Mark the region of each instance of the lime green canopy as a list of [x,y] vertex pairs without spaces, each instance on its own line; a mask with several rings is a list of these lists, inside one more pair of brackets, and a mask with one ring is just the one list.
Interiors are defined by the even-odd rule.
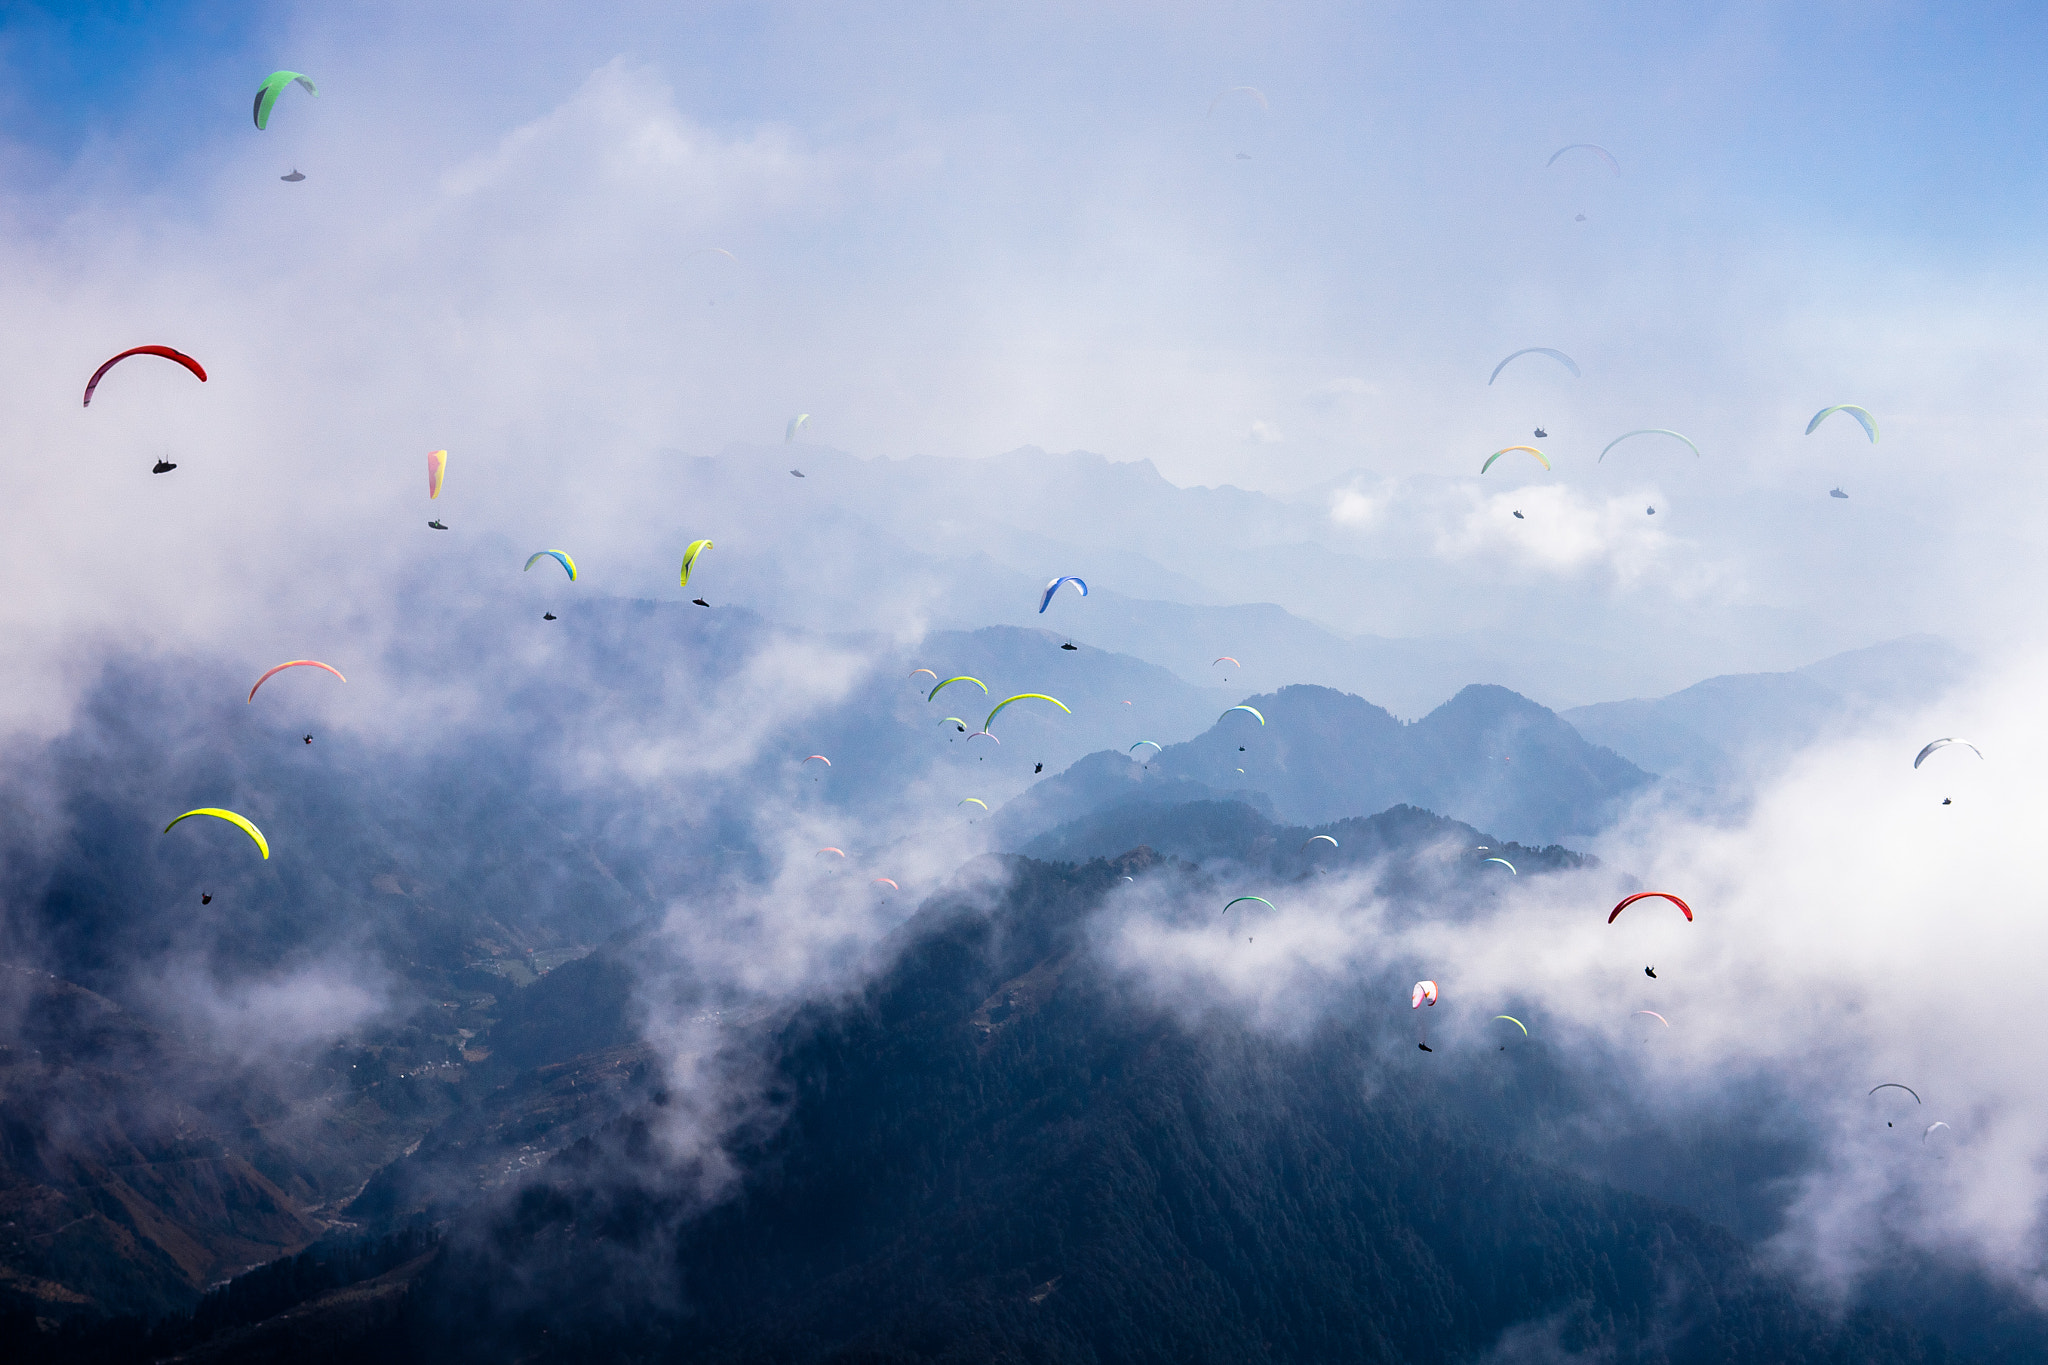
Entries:
[[715,547],[713,541],[705,538],[692,542],[687,546],[681,563],[680,574],[680,586],[687,587],[692,572],[697,559],[704,551]]
[[311,95],[317,96],[317,90],[309,77],[296,72],[281,70],[273,73],[262,82],[255,96],[253,114],[256,127],[260,130],[267,128],[267,121],[279,96],[288,85],[295,82],[300,85]]

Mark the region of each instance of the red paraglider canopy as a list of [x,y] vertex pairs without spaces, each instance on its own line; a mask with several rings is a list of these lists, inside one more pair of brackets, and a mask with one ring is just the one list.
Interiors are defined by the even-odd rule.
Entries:
[[1674,894],[1659,892],[1644,892],[1627,896],[1616,905],[1610,915],[1608,921],[1611,925],[1623,909],[1636,901],[1648,898],[1661,898],[1669,901],[1680,909],[1689,923],[1694,920],[1693,912],[1685,902]]
[[206,372],[196,360],[169,347],[154,345],[146,345],[133,348],[116,355],[101,365],[92,375],[85,389],[83,405],[89,406],[96,388],[103,376],[116,364],[129,357],[139,355],[153,355],[171,360],[184,366],[202,382],[207,382]]

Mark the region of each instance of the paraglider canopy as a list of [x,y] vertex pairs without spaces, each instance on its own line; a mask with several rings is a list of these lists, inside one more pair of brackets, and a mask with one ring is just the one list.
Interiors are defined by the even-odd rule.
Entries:
[[297,72],[279,70],[264,79],[255,96],[252,110],[255,126],[260,130],[266,129],[268,118],[280,94],[289,84],[296,83],[303,87],[309,95],[317,97],[318,92],[311,79]]
[[1340,848],[1339,842],[1333,837],[1322,833],[1311,837],[1301,846],[1304,851],[1312,844],[1318,842],[1326,842],[1333,848]]
[[427,457],[428,484],[430,500],[437,499],[443,484],[447,460],[447,451],[443,449],[430,452]]
[[311,667],[325,670],[345,683],[346,679],[338,670],[323,662],[309,659],[287,661],[275,666],[263,673],[252,687],[247,700],[252,703],[257,690],[271,677],[284,670],[297,667]]
[[1278,910],[1270,901],[1258,896],[1241,896],[1228,902],[1223,908],[1222,913],[1227,914],[1230,908],[1239,903],[1250,902],[1265,904],[1271,909]]
[[1231,656],[1220,656],[1212,662],[1212,667],[1216,664],[1228,662],[1236,666],[1241,666],[1240,661]]
[[1489,857],[1483,862],[1492,863],[1497,863],[1507,868],[1513,874],[1518,875],[1518,874],[1512,863],[1505,859],[1497,857]]
[[1969,749],[1981,759],[1983,758],[1981,751],[1972,742],[1950,737],[1935,740],[1923,747],[1916,756],[1912,766],[1917,770],[1928,757],[1941,748],[1952,745],[1960,745]]
[[871,884],[875,884],[886,885],[893,889],[900,890],[900,886],[892,879],[885,877],[877,877],[872,880]]
[[1219,717],[1219,723],[1232,712],[1241,711],[1252,714],[1262,727],[1266,724],[1265,718],[1257,709],[1245,704],[1240,704],[1227,709]]
[[239,827],[257,844],[264,860],[268,860],[270,856],[267,841],[260,830],[244,817],[232,811],[221,808],[196,808],[178,816],[165,826],[165,833],[182,821],[195,816],[207,816],[224,820]]
[[976,686],[987,696],[988,690],[986,685],[976,678],[964,675],[958,675],[939,682],[932,688],[927,697],[928,702],[933,699],[940,690],[953,683],[960,682],[972,683]]
[[832,846],[826,846],[817,850],[815,856],[831,853],[844,859],[847,856],[842,849]]
[[166,346],[154,345],[145,345],[126,350],[112,357],[95,370],[84,390],[83,405],[89,407],[98,383],[114,365],[130,357],[141,355],[151,355],[171,360],[183,366],[202,382],[207,382],[207,375],[201,364],[191,357]]
[[1261,111],[1271,112],[1266,96],[1258,88],[1246,85],[1226,88],[1215,96],[1206,112],[1207,115],[1213,115],[1218,106],[1228,97],[1233,94],[1246,94],[1256,101]]
[[1426,1004],[1433,1007],[1437,1003],[1439,996],[1438,984],[1432,980],[1425,980],[1416,982],[1411,993],[1411,1008],[1419,1008]]
[[1607,164],[1611,171],[1618,177],[1621,173],[1618,162],[1611,153],[1604,148],[1595,144],[1569,144],[1555,152],[1546,163],[1546,168],[1552,165],[1568,152],[1575,150],[1586,150],[1596,155]]
[[821,754],[813,754],[806,757],[802,762],[800,766],[814,760],[823,762],[828,767],[832,766],[831,760],[827,757]]
[[1661,892],[1644,892],[1632,894],[1624,898],[1614,907],[1609,916],[1608,923],[1612,924],[1618,915],[1626,908],[1637,901],[1648,898],[1663,898],[1679,908],[1688,922],[1693,922],[1694,916],[1687,903],[1673,894]]
[[1076,585],[1081,596],[1086,597],[1088,593],[1088,587],[1082,579],[1072,576],[1062,576],[1050,581],[1044,591],[1039,611],[1042,615],[1047,609],[1059,586],[1064,583],[1072,583]]
[[1900,1089],[1913,1096],[1917,1103],[1925,1103],[1912,1088],[1901,1083],[1881,1083],[1871,1088],[1867,1095],[1875,1095],[1880,1089],[1891,1088]]
[[1662,434],[1679,440],[1691,448],[1696,457],[1700,456],[1699,448],[1692,440],[1681,433],[1671,429],[1637,429],[1623,434],[1604,447],[1598,459],[1603,460],[1606,453],[1621,442],[1636,436],[1652,434]]
[[994,707],[984,722],[983,731],[987,732],[994,718],[1009,705],[1017,701],[1029,699],[1047,700],[1066,714],[1072,714],[1070,708],[1057,699],[1045,694],[1018,694],[1005,699]]
[[1847,413],[1861,425],[1872,444],[1879,442],[1878,425],[1873,415],[1866,409],[1856,405],[1844,405],[1826,407],[1814,415],[1804,432],[1809,435],[1828,417],[1837,412]]
[[1150,745],[1163,754],[1163,747],[1156,742],[1148,739],[1144,739],[1134,743],[1130,746],[1129,751],[1134,751],[1139,747],[1146,745]]
[[690,543],[686,548],[681,564],[679,585],[686,588],[698,557],[705,551],[715,547],[714,542],[708,539],[702,539]]
[[1526,1026],[1519,1019],[1499,1013],[1499,1015],[1493,1016],[1493,1020],[1503,1020],[1515,1024],[1524,1033],[1525,1037],[1529,1036],[1529,1031]]
[[1484,474],[1502,455],[1512,452],[1528,452],[1549,472],[1552,468],[1551,464],[1540,450],[1532,446],[1522,445],[1515,445],[1498,450],[1488,457],[1482,465],[1481,473]]
[[1573,359],[1561,351],[1545,347],[1533,347],[1522,349],[1510,354],[1497,364],[1488,381],[1490,387],[1502,370],[1515,359],[1524,355],[1537,354],[1548,356],[1562,364],[1575,378],[1582,377],[1580,369]]
[[1644,1015],[1655,1018],[1666,1027],[1670,1027],[1668,1020],[1658,1012],[1646,1009],[1635,1011],[1632,1017]]
[[526,562],[523,571],[529,570],[541,557],[552,557],[561,565],[571,581],[577,580],[577,569],[572,559],[564,552],[556,550],[543,550],[533,553]]
[[786,443],[793,442],[795,435],[810,421],[810,414],[804,413],[794,416],[788,423],[785,436]]
[[984,811],[989,809],[986,802],[978,798],[963,798],[956,804],[960,805],[971,804],[979,805]]

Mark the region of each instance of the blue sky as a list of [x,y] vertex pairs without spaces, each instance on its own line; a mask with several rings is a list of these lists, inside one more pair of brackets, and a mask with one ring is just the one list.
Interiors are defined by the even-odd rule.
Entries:
[[[0,18],[7,140],[57,167],[111,141],[148,152],[166,174],[244,126],[248,86],[273,67],[344,52],[353,65],[405,65],[399,48],[421,40],[446,59],[414,103],[421,114],[452,102],[529,115],[613,54],[643,55],[690,87],[692,109],[714,121],[772,119],[810,126],[889,116],[1007,120],[1037,138],[1086,137],[1103,122],[1170,120],[1192,91],[1240,80],[1266,87],[1296,134],[1355,174],[1434,157],[1448,136],[1514,140],[1555,127],[1619,146],[1634,176],[1652,175],[1789,217],[1955,252],[2018,246],[2039,208],[2045,94],[2036,78],[2048,17],[2029,6],[1733,5],[1692,8],[1492,3],[1447,14],[1435,6],[1339,6],[1035,7],[1030,17],[941,6],[895,8],[886,19],[857,6],[590,6],[478,33],[452,5],[424,18],[403,7],[203,3],[68,4],[18,0]],[[1462,129],[1404,119],[1402,105],[1433,115],[1458,106]]]
[[[622,4],[10,7],[0,25],[0,246],[17,266],[0,300],[22,324],[0,348],[17,379],[0,408],[17,441],[78,454],[14,512],[26,529],[115,494],[91,481],[135,443],[221,450],[234,496],[196,502],[185,538],[216,516],[247,579],[303,547],[249,534],[311,496],[336,510],[322,533],[348,544],[384,513],[354,459],[440,445],[485,453],[523,493],[493,513],[525,526],[589,497],[574,480],[595,449],[623,487],[660,480],[665,453],[777,440],[792,412],[813,412],[812,439],[865,456],[983,456],[1029,444],[1153,462],[1173,481],[1343,498],[1356,553],[1546,585],[1561,633],[1718,612],[1683,669],[1775,668],[1918,629],[1974,638],[2009,633],[2039,496],[2032,378],[2048,360],[2036,231],[2043,95],[2031,75],[2044,21],[2031,13],[1841,6],[1405,5],[910,7]],[[78,418],[75,375],[140,336],[183,337],[219,371],[203,398],[138,375],[150,400]],[[247,588],[218,585],[136,609],[187,634],[218,600],[248,612]],[[255,83],[278,66],[312,74],[320,98],[289,91],[266,133],[249,125]],[[1878,411],[1886,441],[1801,430],[1812,411],[1846,401]],[[1698,462],[1641,445],[1596,460],[1610,435],[1641,426],[1686,430],[1706,453]],[[1498,357],[1525,345],[1561,346],[1585,366],[1583,383],[1520,365],[1486,386]],[[1556,476],[1479,460],[1542,425],[1552,434]],[[1543,497],[1542,531],[1498,542],[1508,500]],[[647,577],[667,555],[666,528],[605,525],[605,535],[644,538]],[[106,549],[84,536],[48,556],[61,580]],[[72,614],[22,605],[39,639],[69,639]],[[1575,141],[1611,147],[1624,175],[1582,156],[1545,160]],[[406,560],[375,551],[360,574],[402,582]],[[155,523],[137,507],[136,567],[153,562]],[[1413,612],[1360,627],[1410,634]]]

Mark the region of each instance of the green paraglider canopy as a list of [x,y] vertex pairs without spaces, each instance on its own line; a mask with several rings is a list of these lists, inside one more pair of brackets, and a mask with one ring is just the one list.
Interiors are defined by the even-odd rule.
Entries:
[[264,80],[256,93],[252,112],[256,127],[260,130],[267,128],[267,121],[279,96],[286,87],[295,82],[303,87],[309,94],[317,97],[318,92],[310,78],[297,72],[281,70],[273,73]]

